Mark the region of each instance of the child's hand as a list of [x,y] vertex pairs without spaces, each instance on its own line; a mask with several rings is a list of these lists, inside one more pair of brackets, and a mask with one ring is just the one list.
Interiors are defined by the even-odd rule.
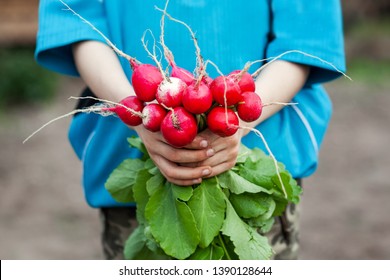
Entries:
[[[201,136],[197,136],[191,144],[183,148],[176,148],[166,143],[160,132],[154,133],[149,131],[141,125],[135,128],[139,136],[142,140],[152,159],[166,179],[170,182],[178,185],[187,186],[200,183],[203,177],[207,177],[211,174],[216,172],[207,164],[207,159],[213,157],[215,153],[213,149],[211,149],[208,140]],[[219,149],[222,149],[221,145],[219,144],[214,146]],[[211,163],[216,164],[213,160]]]
[[234,135],[227,137],[221,137],[215,134],[208,130],[206,130],[199,134],[199,136],[207,139],[210,148],[214,150],[214,155],[197,164],[204,166],[211,166],[212,170],[211,174],[206,177],[210,177],[215,176],[224,172],[230,169],[235,166],[239,152],[241,141],[242,136],[243,138],[243,132],[240,128]]

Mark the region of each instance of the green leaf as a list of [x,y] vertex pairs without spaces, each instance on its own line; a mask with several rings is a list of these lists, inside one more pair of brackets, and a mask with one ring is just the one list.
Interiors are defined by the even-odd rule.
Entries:
[[263,193],[252,194],[244,193],[239,195],[233,194],[230,195],[229,199],[236,211],[239,216],[243,218],[252,218],[257,217],[264,214],[270,208],[272,203],[275,204],[271,196]]
[[144,214],[146,205],[149,200],[149,195],[146,189],[146,185],[152,175],[146,170],[144,169],[138,172],[136,178],[135,183],[133,186],[133,193],[134,199],[137,205],[137,220],[139,224],[143,224],[145,223],[145,219]]
[[[152,159],[150,158],[148,158],[145,162],[145,169],[146,169],[150,170],[155,168],[156,166]],[[151,171],[150,173],[154,175]]]
[[270,194],[271,193],[273,193],[269,190],[253,183],[247,180],[243,177],[239,175],[231,170],[230,170],[218,175],[218,180],[220,184],[223,188],[228,188],[232,193],[239,194],[246,192],[251,193],[257,193],[262,192]]
[[266,237],[262,236],[253,228],[240,219],[233,207],[230,203],[228,199],[226,199],[227,207],[226,212],[226,216],[225,221],[222,228],[222,233],[230,238],[235,247],[234,252],[239,256],[240,260],[261,260],[270,259],[273,252],[271,246],[270,246]]
[[182,201],[187,201],[192,197],[193,193],[193,188],[188,186],[179,186],[174,184],[168,183],[171,184],[171,185],[174,197]]
[[132,137],[127,138],[127,140],[131,147],[137,148],[140,151],[149,158],[149,156],[147,150],[142,141],[139,137],[134,136]]
[[[245,162],[245,164],[241,166],[239,174],[246,179],[251,182],[255,184],[271,190],[275,187],[274,183],[271,178],[278,174],[275,165],[275,163],[271,157],[267,156],[264,152],[256,148],[252,150],[250,155]],[[285,170],[283,164],[278,163],[279,173]]]
[[194,191],[193,195],[189,201],[188,204],[194,216],[200,236],[200,240],[199,247],[206,248],[212,242],[215,236],[217,236],[222,226],[224,220],[226,204],[225,202],[224,195],[215,178],[210,178],[203,181]]
[[224,255],[224,251],[222,247],[212,244],[211,245],[205,248],[202,248],[198,247],[195,252],[195,253],[188,258],[191,260],[220,260],[222,259]]
[[156,190],[160,189],[166,182],[167,181],[163,175],[159,172],[156,174],[148,180],[146,184],[146,188],[150,196],[152,196]]
[[134,201],[132,193],[132,188],[135,182],[135,179],[140,169],[143,169],[144,163],[141,159],[126,159],[111,173],[105,184],[106,189],[107,189],[115,200],[119,202],[132,202]]
[[165,253],[161,248],[157,242],[154,238],[150,230],[150,226],[146,224],[145,228],[144,233],[146,240],[146,246],[148,250],[161,257],[159,258],[161,259],[165,258],[166,259],[171,259],[171,257],[165,254]]
[[258,226],[260,233],[264,234],[270,231],[272,228],[275,222],[275,218],[273,217],[269,219],[264,221],[263,223]]
[[160,260],[169,259],[167,255],[157,253],[149,249],[146,245],[146,239],[144,233],[144,226],[138,226],[132,233],[128,238],[125,244],[124,249],[124,255],[125,259],[130,260]]
[[241,145],[240,148],[239,153],[237,157],[236,163],[238,164],[242,164],[246,162],[247,158],[251,155],[251,150],[244,145]]
[[199,242],[199,234],[193,214],[187,204],[178,200],[175,196],[171,184],[167,184],[154,192],[146,206],[145,215],[149,223],[151,232],[154,237],[166,254],[167,254],[177,259],[184,259],[193,254]]
[[272,180],[279,190],[283,195],[283,198],[294,203],[298,203],[300,199],[300,195],[302,191],[301,187],[297,185],[297,183],[288,172],[281,172],[280,175],[285,190],[287,195],[287,198],[285,197],[281,183],[279,178],[276,174],[272,179]]
[[131,259],[135,259],[138,253],[139,253],[144,249],[145,243],[144,229],[143,226],[138,226],[132,233],[128,238],[125,244],[124,249],[124,257],[129,260]]
[[288,204],[288,201],[284,198],[282,199],[278,198],[274,198],[275,204],[276,202],[275,209],[272,215],[275,216],[281,216],[285,210]]

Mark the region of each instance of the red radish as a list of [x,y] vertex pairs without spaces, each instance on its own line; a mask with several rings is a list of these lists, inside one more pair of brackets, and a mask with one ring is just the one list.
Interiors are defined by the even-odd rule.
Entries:
[[194,114],[200,114],[204,113],[209,110],[212,105],[213,99],[211,92],[208,86],[201,82],[200,84],[194,83],[187,87],[187,88],[183,95],[182,102],[185,109]]
[[149,131],[156,132],[160,130],[160,128],[161,124],[167,113],[167,112],[160,104],[154,103],[150,103],[143,108],[142,113],[143,117],[142,122],[146,129],[151,130]]
[[139,99],[145,102],[149,102],[154,100],[156,95],[157,89],[159,85],[163,80],[163,77],[160,71],[156,66],[149,64],[137,64],[134,60],[130,60],[130,63],[133,70],[132,79],[131,77],[133,87],[136,94]]
[[263,105],[260,97],[257,93],[250,91],[249,92],[245,92],[242,94],[243,100],[237,104],[237,112],[240,119],[246,122],[251,122],[256,120],[261,116],[262,110]]
[[208,86],[210,86],[213,80],[211,77],[207,76],[203,76],[202,78],[202,82],[203,82]]
[[238,84],[241,90],[241,92],[251,91],[254,92],[255,90],[255,84],[254,80],[251,75],[247,72],[243,72],[242,74],[239,74],[243,71],[239,70],[236,70],[227,75],[233,77]]
[[129,96],[120,101],[120,104],[124,106],[122,106],[118,105],[114,107],[104,109],[101,111],[108,111],[113,112],[126,124],[130,126],[136,126],[141,124],[142,122],[142,113],[141,113],[144,107],[143,103],[138,97],[134,96]]
[[177,107],[168,112],[161,125],[161,132],[165,140],[171,145],[175,147],[183,147],[191,143],[195,138],[197,134],[197,125],[195,117],[187,111],[182,107]]
[[178,78],[184,82],[189,86],[190,85],[194,82],[195,78],[193,74],[187,70],[176,65],[172,63],[171,66],[172,66],[171,77],[173,77]]
[[215,107],[208,113],[207,118],[207,124],[209,129],[214,133],[222,137],[226,137],[235,134],[238,129],[239,125],[239,120],[237,114],[233,110],[229,108],[225,109],[224,107]]
[[226,98],[226,105],[229,106],[237,104],[241,99],[241,92],[240,88],[233,77],[229,76],[220,76],[216,78],[215,78],[211,84],[210,87],[214,100],[218,103],[222,105],[225,105],[225,96]]
[[173,77],[170,78],[165,80],[161,82],[159,86],[156,94],[156,98],[159,103],[165,106],[170,108],[174,108],[182,105],[182,98],[183,94],[187,87],[186,83],[181,80],[181,79]]

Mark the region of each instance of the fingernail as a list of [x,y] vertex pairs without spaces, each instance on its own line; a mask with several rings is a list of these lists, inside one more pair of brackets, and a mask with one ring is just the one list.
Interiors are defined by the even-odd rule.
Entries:
[[209,169],[205,169],[202,171],[202,175],[205,176],[210,175],[211,171]]
[[203,140],[200,142],[200,146],[203,148],[205,148],[209,145],[208,144],[207,140]]
[[215,153],[213,149],[209,149],[206,151],[206,155],[209,157],[213,156]]
[[202,180],[200,179],[194,179],[193,182],[193,184],[200,184]]

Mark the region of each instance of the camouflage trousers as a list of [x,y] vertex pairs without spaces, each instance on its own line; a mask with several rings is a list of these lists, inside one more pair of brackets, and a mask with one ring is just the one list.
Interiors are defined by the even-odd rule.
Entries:
[[[120,207],[118,208],[101,208],[100,215],[103,229],[102,232],[102,238],[103,252],[106,259],[115,259],[117,260],[124,259],[123,252],[124,245],[128,237],[137,226],[137,222],[135,212],[135,208]],[[271,230],[266,235],[275,253],[273,257],[275,259],[283,259],[285,260],[298,259],[299,239],[299,206],[290,203],[282,216],[275,218],[275,222]]]

